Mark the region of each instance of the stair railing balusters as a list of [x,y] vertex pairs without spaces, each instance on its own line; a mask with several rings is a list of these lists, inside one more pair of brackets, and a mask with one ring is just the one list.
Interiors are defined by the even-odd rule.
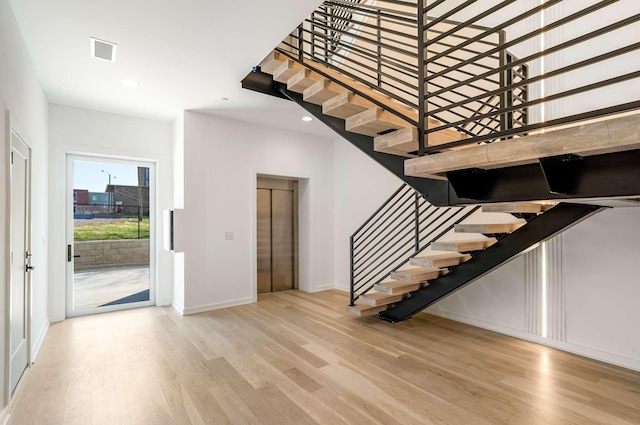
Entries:
[[418,253],[420,245],[420,201],[421,195],[417,192],[414,194],[415,200],[415,251]]
[[[315,32],[316,34],[315,23],[316,19],[315,17],[316,13],[314,12],[313,11],[310,17],[310,55],[312,59],[316,57],[316,39]],[[304,44],[302,50],[304,53]],[[304,42],[304,37],[302,39]]]
[[[409,259],[427,248],[431,243],[453,229],[456,225],[480,208],[476,206],[460,207],[433,207],[416,191],[405,183],[389,197],[350,237],[350,302],[353,306],[359,296],[371,290],[373,286],[387,278],[389,273],[408,263]],[[384,227],[381,233],[377,231],[382,224]]]
[[418,56],[418,97],[419,101],[418,122],[418,156],[425,156],[425,147],[428,147],[428,140],[424,139],[428,136],[425,131],[426,130],[428,105],[427,98],[426,78],[427,74],[427,64],[425,52],[426,47],[425,6],[423,0],[418,0],[418,27],[417,25],[419,43],[417,52]]
[[354,238],[353,234],[350,238],[350,305],[353,306],[355,305],[355,292],[354,287],[355,289],[354,266]]
[[[500,128],[501,132],[506,131],[509,127],[506,113],[499,114]],[[500,87],[506,87],[508,80],[507,74],[511,72],[508,68],[499,73]],[[506,108],[510,103],[508,100],[508,94],[505,90],[500,93],[500,109]],[[506,49],[501,49],[499,53],[499,62],[501,69],[508,62],[507,57],[507,53]],[[504,45],[506,41],[506,35],[504,30],[498,32],[499,40],[499,44]]]
[[303,62],[304,57],[304,53],[303,51],[304,47],[303,40],[304,35],[303,28],[303,23],[301,23],[298,27],[297,32],[297,36],[298,47],[297,45],[298,53],[298,60],[299,62]]
[[382,87],[382,45],[381,22],[381,13],[378,9],[376,19],[377,27],[376,31],[377,39],[377,50],[378,54],[377,61],[377,67],[378,71],[377,76],[377,85],[379,88]]
[[[615,66],[624,56],[640,50],[639,44],[632,40],[623,47],[558,68],[546,70],[544,75],[533,75],[529,80],[537,82],[581,72],[587,73],[587,67],[612,65],[608,69],[620,69],[619,75],[612,77],[600,77],[594,72],[594,83],[532,99],[536,94],[528,89],[529,79],[527,66],[543,57],[583,47],[640,22],[640,14],[629,14],[600,28],[587,25],[578,36],[556,44],[552,43],[543,51],[530,46],[536,37],[570,26],[620,5],[620,0],[602,0],[570,10],[567,14],[542,25],[537,24],[540,13],[559,4],[563,0],[545,0],[535,5],[512,8],[513,1],[464,0],[460,2],[383,0],[364,2],[357,0],[328,0],[306,20],[310,25],[298,26],[295,35],[285,45],[292,47],[292,59],[308,63],[310,58],[374,89],[400,103],[397,107],[374,103],[420,129],[418,154],[422,155],[472,144],[521,136],[535,130],[595,118],[640,108],[640,101],[630,95],[613,104],[604,102],[600,107],[569,114],[544,122],[530,123],[528,108],[537,108],[546,103],[576,98],[587,93],[599,93],[611,86],[626,87],[640,79],[640,72],[625,72],[622,66]],[[431,132],[452,129],[468,134],[468,138],[437,146],[430,146]],[[515,59],[506,49],[522,50],[523,59]],[[426,125],[431,117],[443,124],[433,129]],[[348,89],[359,95],[356,84],[347,83]],[[532,29],[522,33],[513,29],[531,25]],[[489,101],[496,94],[500,104],[491,105]],[[404,106],[415,108],[412,112],[403,114]]]

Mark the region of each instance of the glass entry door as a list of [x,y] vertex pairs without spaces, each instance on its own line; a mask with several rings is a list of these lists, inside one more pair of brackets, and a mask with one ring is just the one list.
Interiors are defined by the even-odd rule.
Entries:
[[154,240],[153,193],[153,164],[111,160],[97,158],[70,156],[68,160],[69,192],[70,200],[69,205],[67,259],[67,317],[150,305],[154,305],[153,247]]

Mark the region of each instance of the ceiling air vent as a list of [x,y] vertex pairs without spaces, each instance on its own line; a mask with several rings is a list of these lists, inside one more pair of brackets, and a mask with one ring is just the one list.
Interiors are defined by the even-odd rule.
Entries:
[[117,44],[102,40],[91,37],[91,56],[98,59],[106,60],[111,62],[115,62],[117,48]]

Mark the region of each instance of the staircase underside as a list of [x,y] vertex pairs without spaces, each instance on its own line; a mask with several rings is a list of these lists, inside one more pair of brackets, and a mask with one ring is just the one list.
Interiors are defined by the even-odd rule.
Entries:
[[[375,151],[373,137],[348,131],[344,119],[323,114],[323,106],[305,101],[302,94],[287,89],[287,84],[274,81],[271,75],[257,71],[249,73],[242,82],[244,88],[294,101],[337,133],[424,195],[431,204],[437,206],[517,201],[594,199],[603,198],[632,198],[640,196],[640,121],[637,116],[623,117],[532,136],[435,154],[407,160],[401,156]],[[445,176],[446,180],[437,179]]]
[[472,168],[487,169],[503,168],[535,163],[541,158],[564,157],[571,155],[582,157],[640,149],[640,119],[636,116],[625,116],[604,121],[596,122],[488,144],[471,146],[462,150],[450,151],[408,160],[405,163],[405,174],[418,177],[427,176]]

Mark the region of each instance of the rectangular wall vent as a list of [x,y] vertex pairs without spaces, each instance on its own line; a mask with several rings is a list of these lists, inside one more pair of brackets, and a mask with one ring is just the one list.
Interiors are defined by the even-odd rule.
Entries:
[[117,48],[117,44],[110,42],[98,39],[91,37],[91,56],[98,59],[106,60],[111,62],[115,62]]

